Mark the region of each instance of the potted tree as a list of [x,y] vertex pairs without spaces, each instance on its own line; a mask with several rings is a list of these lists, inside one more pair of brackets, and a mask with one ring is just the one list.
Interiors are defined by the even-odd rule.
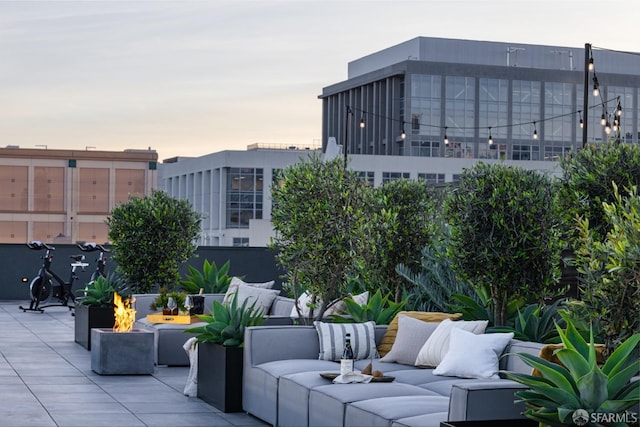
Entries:
[[127,285],[125,281],[115,273],[111,272],[104,276],[100,276],[95,280],[89,283],[81,290],[85,295],[76,299],[74,318],[75,326],[75,342],[78,343],[88,350],[91,350],[91,328],[112,328],[114,325],[114,308],[113,303],[114,291],[121,295],[126,294],[127,290]]
[[246,327],[259,325],[263,323],[262,309],[256,309],[257,301],[248,306],[249,300],[245,300],[238,306],[237,292],[228,304],[223,304],[218,301],[213,302],[211,314],[197,316],[207,324],[185,330],[186,333],[195,333],[196,337],[198,355],[197,374],[197,397],[225,412],[242,412],[242,383],[244,331]]

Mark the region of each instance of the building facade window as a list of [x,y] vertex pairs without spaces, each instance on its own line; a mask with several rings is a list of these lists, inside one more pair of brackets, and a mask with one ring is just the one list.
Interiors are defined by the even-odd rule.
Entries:
[[440,141],[420,140],[412,140],[411,143],[411,156],[432,157],[440,157]]
[[475,125],[475,79],[471,77],[446,76],[445,122],[448,129],[448,138],[459,137],[473,138]]
[[415,74],[411,76],[411,131],[413,135],[426,135],[439,137],[440,133],[441,109],[441,76],[430,75]]
[[512,139],[518,141],[532,141],[533,127],[531,123],[540,121],[541,97],[541,84],[537,81],[526,81],[514,80],[512,83],[512,123],[517,125],[512,126]]
[[226,223],[227,228],[248,228],[250,219],[262,219],[263,207],[263,168],[229,168],[227,172]]
[[513,145],[512,150],[512,160],[527,160],[525,161],[534,160],[540,160],[540,150],[539,146],[527,145]]
[[545,87],[545,116],[550,118],[538,125],[538,132],[542,132],[542,126],[544,126],[544,141],[553,141],[566,142],[570,143],[572,138],[574,115],[570,113],[574,111],[572,96],[573,85],[569,83],[546,82]]
[[232,241],[232,245],[235,247],[248,247],[249,245],[249,238],[245,237],[234,237]]
[[423,180],[430,184],[435,184],[444,183],[445,181],[445,174],[441,173],[418,173],[418,178],[419,180]]
[[499,79],[479,78],[479,128],[483,131],[479,134],[481,138],[488,138],[488,128],[492,127],[492,137],[507,139],[507,125],[508,114],[508,104],[509,100],[508,91],[508,81],[503,79]]
[[363,181],[372,188],[374,185],[374,177],[375,175],[373,171],[358,171],[357,174],[359,179]]
[[383,172],[382,177],[382,182],[384,183],[393,181],[401,179],[409,179],[411,175],[407,172]]

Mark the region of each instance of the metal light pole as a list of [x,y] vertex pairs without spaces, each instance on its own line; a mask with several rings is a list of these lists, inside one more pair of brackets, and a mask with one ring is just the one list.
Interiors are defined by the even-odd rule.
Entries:
[[585,148],[587,143],[588,125],[588,108],[589,86],[590,68],[589,70],[591,55],[591,44],[587,43],[585,44],[584,65],[584,77],[583,100],[583,119],[582,140],[582,148]]
[[345,123],[345,135],[343,143],[344,166],[345,171],[346,171],[348,162],[348,144],[349,122],[349,115],[353,116],[353,112],[350,107],[346,104]]

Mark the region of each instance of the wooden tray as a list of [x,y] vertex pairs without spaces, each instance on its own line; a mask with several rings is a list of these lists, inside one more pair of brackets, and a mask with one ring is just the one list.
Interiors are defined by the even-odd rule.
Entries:
[[154,313],[146,315],[147,322],[152,323],[158,323],[181,324],[185,324],[187,325],[201,321],[198,316],[180,315],[165,315],[160,312]]
[[[395,380],[395,377],[389,376],[384,376],[380,377],[373,377],[371,381],[372,382],[391,382]],[[326,379],[332,380],[339,376],[341,374],[337,373],[320,373],[320,376]]]

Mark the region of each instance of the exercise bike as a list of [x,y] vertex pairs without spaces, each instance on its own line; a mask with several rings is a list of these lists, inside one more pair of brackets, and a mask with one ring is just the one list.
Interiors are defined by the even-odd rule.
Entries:
[[[69,306],[69,300],[74,302],[75,298],[72,292],[72,288],[74,281],[78,279],[76,271],[79,267],[83,272],[89,264],[84,261],[85,255],[71,255],[71,269],[69,281],[65,282],[58,274],[51,270],[51,266],[53,259],[51,252],[56,248],[43,242],[35,240],[26,244],[29,249],[36,250],[46,250],[45,254],[42,258],[44,261],[36,276],[30,283],[30,291],[31,299],[29,307],[18,306],[23,312],[30,311],[44,312],[44,308],[55,306],[68,306],[70,311],[74,306]],[[49,301],[49,303],[41,306],[39,303]],[[57,284],[51,283],[54,278]],[[56,301],[50,300],[52,296]]]
[[89,252],[100,251],[98,258],[96,260],[97,266],[95,271],[91,275],[89,283],[93,283],[98,277],[106,277],[104,270],[108,259],[104,254],[110,251],[101,245],[94,242],[86,242],[81,245],[77,245],[81,250],[85,252]]

